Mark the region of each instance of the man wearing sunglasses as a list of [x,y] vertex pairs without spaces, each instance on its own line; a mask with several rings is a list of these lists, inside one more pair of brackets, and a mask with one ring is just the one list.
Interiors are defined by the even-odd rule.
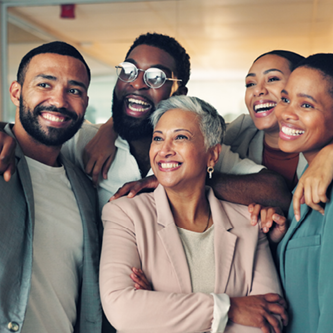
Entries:
[[[186,95],[188,90],[186,86],[190,76],[190,64],[189,57],[185,50],[175,39],[165,35],[148,33],[138,37],[134,42],[125,56],[125,60],[116,67],[118,79],[113,92],[113,98],[112,111],[113,119],[103,126],[94,150],[98,150],[110,140],[109,146],[113,144],[112,138],[114,131],[118,134],[115,144],[116,148],[115,157],[107,174],[107,180],[100,177],[98,182],[100,205],[101,209],[114,193],[127,182],[136,181],[152,174],[150,169],[149,158],[149,150],[152,134],[152,127],[148,118],[154,111],[159,102],[174,95]],[[211,184],[217,190],[222,185],[228,195],[224,199],[245,204],[256,202],[264,204],[289,206],[290,195],[279,177],[266,171],[259,172],[263,167],[256,164],[249,160],[241,160],[238,155],[231,152],[229,146],[223,146],[221,157],[216,169],[222,173],[215,172]],[[96,133],[97,129],[94,125],[85,124],[76,138],[65,147],[69,156],[84,168],[82,153],[86,145]],[[141,184],[137,185],[137,189],[147,186],[155,186],[153,182],[144,180]],[[125,187],[120,193],[124,194],[129,187]],[[85,170],[91,172],[92,166]],[[95,166],[100,163],[98,160]]]
[[[186,86],[190,75],[190,64],[189,57],[185,50],[175,39],[165,35],[148,33],[138,37],[134,42],[126,55],[125,60],[116,67],[118,79],[113,92],[112,119],[102,127],[100,132],[95,140],[96,144],[94,150],[100,155],[101,147],[109,141],[108,146],[113,146],[114,131],[118,136],[115,142],[116,153],[110,168],[107,173],[107,179],[96,179],[102,168],[98,166],[105,163],[105,157],[99,157],[97,161],[89,162],[86,169],[93,177],[93,181],[98,184],[100,210],[118,189],[128,182],[137,181],[151,174],[149,159],[149,150],[152,133],[152,127],[148,118],[154,111],[159,102],[174,95],[186,95],[188,90]],[[257,165],[249,160],[241,160],[238,155],[231,152],[229,146],[224,146],[216,170],[224,173],[215,172],[211,184],[218,195],[219,187],[223,187],[224,199],[235,202],[246,204],[256,202],[266,205],[282,206],[287,209],[289,205],[290,194],[280,177],[267,171],[260,171],[263,167]],[[64,146],[62,152],[84,169],[83,154],[84,148],[97,132],[98,126],[85,123],[78,134]],[[135,192],[146,186],[155,186],[155,182],[145,181],[135,187]],[[124,193],[128,187],[124,187],[120,193]]]

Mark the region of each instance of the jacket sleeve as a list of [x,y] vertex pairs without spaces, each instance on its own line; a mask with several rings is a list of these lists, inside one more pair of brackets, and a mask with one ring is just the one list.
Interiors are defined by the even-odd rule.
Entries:
[[283,293],[280,284],[279,279],[272,257],[267,238],[265,234],[259,229],[258,242],[257,247],[253,270],[253,282],[251,291],[249,295],[254,295],[270,293],[276,293],[283,296]]
[[[319,265],[319,275],[318,286],[319,318],[318,327],[316,331],[317,333],[332,332],[333,322],[332,310],[333,306],[333,284],[332,280],[333,272],[333,262],[332,258],[333,250],[333,244],[332,240],[333,230],[333,207],[331,203],[325,207],[325,217],[326,219],[324,229],[322,235],[322,241]],[[310,221],[310,223],[316,223],[316,221]],[[315,288],[313,285],[311,288]]]
[[128,215],[119,207],[111,203],[106,205],[103,211],[104,233],[100,269],[100,290],[103,309],[108,319],[115,328],[121,332],[155,332],[174,332],[205,332],[210,330],[213,318],[214,301],[213,296],[202,293],[196,293],[186,294],[157,291],[136,290],[130,276],[132,267],[141,268],[140,256],[138,250],[134,223]]

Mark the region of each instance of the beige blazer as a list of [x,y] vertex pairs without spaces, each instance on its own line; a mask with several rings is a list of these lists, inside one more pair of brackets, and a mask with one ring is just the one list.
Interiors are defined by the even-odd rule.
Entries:
[[[201,293],[192,293],[190,275],[184,250],[172,215],[164,188],[160,185],[153,193],[142,194],[132,199],[122,198],[105,205],[102,215],[104,231],[100,270],[100,291],[103,308],[109,321],[120,332],[170,333],[185,332],[205,332],[210,330],[213,318],[214,301],[212,295]],[[212,190],[208,188],[208,198],[214,223],[215,279],[215,293],[226,293],[230,296],[242,296],[274,292],[281,294],[280,286],[265,235],[261,233],[259,228],[251,226],[247,207],[218,200],[214,195]],[[153,291],[135,290],[133,282],[130,277],[132,267],[142,268],[153,287]],[[261,330],[230,323],[224,332],[261,332]]]

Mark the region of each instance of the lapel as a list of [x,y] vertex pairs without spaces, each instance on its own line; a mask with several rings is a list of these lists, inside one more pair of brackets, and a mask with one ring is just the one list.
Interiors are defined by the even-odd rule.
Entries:
[[[96,230],[100,230],[100,225],[96,210],[97,205],[97,201],[96,196],[93,196],[93,190],[89,182],[89,189],[85,185],[86,176],[79,170],[75,167],[60,153],[59,159],[64,166],[66,171],[66,174],[71,184],[72,190],[76,199],[82,223],[84,240],[84,255],[89,257],[92,249],[97,249],[97,252],[100,248],[100,238],[101,234],[99,235],[96,234]],[[99,259],[99,252],[93,254]]]
[[180,290],[181,293],[191,293],[192,290],[190,274],[186,257],[180,237],[176,226],[173,217],[165,191],[163,187],[160,184],[155,191],[154,196],[156,204],[157,216],[157,223],[162,226],[158,232],[158,235],[166,251],[172,266],[177,277]]
[[297,230],[301,225],[307,216],[311,208],[305,204],[301,205],[301,216],[299,221],[298,223],[294,217],[293,202],[291,202],[288,214],[288,218],[291,223],[291,224],[286,234],[283,238],[279,245],[278,251],[279,255],[279,261],[280,274],[283,285],[285,285],[285,259],[286,249],[288,245],[289,241],[293,236]]
[[[163,227],[157,232],[160,239],[163,244],[176,274],[181,292],[188,293],[192,292],[190,273],[188,267],[187,261],[183,246],[176,227],[174,221],[167,197],[163,187],[160,184],[154,193],[156,205],[157,215],[157,223]],[[214,241],[215,263],[215,288],[214,292],[219,293],[224,293],[226,289],[232,265],[237,237],[228,231],[233,227],[220,201],[215,196],[211,188],[208,191],[208,198],[214,223]]]
[[248,151],[248,158],[251,159],[257,163],[260,164],[262,163],[263,150],[264,144],[263,146],[264,138],[264,131],[260,131],[256,130],[255,134],[249,144]]
[[229,232],[233,227],[229,218],[222,204],[215,196],[212,189],[209,189],[208,198],[211,210],[213,220],[214,224],[214,242],[215,264],[215,293],[225,293],[231,269],[236,245],[237,236]]
[[[33,192],[31,179],[29,170],[27,162],[21,149],[17,141],[15,152],[16,162],[17,160],[16,166],[17,172],[19,176],[20,181],[22,185],[23,192],[27,203],[28,209],[28,215],[30,223],[28,231],[31,241],[33,233],[34,225],[34,217],[35,219],[34,205]],[[7,124],[5,128],[5,132],[16,140],[16,139],[10,127],[10,124]]]

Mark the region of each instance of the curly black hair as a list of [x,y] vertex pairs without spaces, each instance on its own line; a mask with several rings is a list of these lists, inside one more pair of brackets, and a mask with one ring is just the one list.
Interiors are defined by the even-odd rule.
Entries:
[[172,37],[166,35],[155,33],[148,33],[140,35],[138,38],[136,38],[126,55],[125,60],[134,48],[140,45],[147,45],[156,47],[162,49],[173,57],[176,63],[176,71],[177,78],[181,79],[181,86],[185,86],[189,80],[190,76],[190,58],[185,49]]

